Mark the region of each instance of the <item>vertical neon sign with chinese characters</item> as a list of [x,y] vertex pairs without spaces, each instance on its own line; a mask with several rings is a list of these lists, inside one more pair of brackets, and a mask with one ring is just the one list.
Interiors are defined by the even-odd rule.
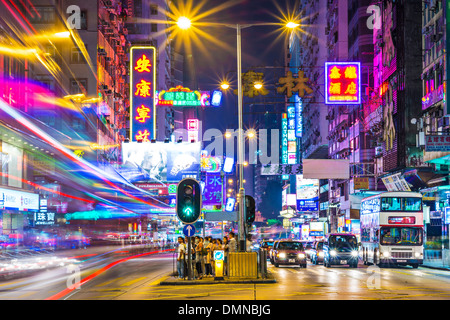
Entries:
[[359,62],[325,62],[325,104],[361,104],[361,87],[360,64]]
[[[281,163],[283,164],[287,164],[289,156],[288,155],[288,120],[287,113],[283,113],[282,115],[281,124],[281,151],[282,149],[281,156]],[[289,175],[282,175],[282,180],[287,180],[289,179]]]
[[155,105],[156,73],[155,69],[156,65],[156,51],[155,47],[146,47],[136,46],[131,48],[130,53],[130,141],[137,141],[148,142],[156,137],[156,119],[155,114],[156,110]]

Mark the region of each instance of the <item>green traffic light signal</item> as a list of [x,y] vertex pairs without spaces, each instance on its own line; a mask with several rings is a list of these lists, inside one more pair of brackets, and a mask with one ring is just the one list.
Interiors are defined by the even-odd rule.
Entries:
[[191,224],[198,220],[201,212],[201,202],[202,198],[200,185],[195,179],[187,178],[180,181],[177,187],[177,197],[176,210],[178,219],[182,222],[186,224]]

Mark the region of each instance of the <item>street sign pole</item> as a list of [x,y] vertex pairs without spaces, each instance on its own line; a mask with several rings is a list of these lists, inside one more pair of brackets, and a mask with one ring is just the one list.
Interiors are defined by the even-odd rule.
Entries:
[[188,248],[187,246],[188,252],[188,265],[187,270],[188,276],[188,280],[192,280],[192,259],[191,250],[192,252],[191,243],[191,237],[195,234],[196,230],[193,224],[185,224],[184,228],[183,229],[183,233],[187,239],[188,243]]
[[188,241],[188,265],[187,270],[188,276],[188,280],[192,280],[191,264],[191,237],[187,237]]

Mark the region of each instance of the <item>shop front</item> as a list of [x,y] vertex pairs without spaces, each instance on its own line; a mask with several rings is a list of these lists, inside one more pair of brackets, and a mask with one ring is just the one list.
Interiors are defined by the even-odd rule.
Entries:
[[450,185],[444,185],[421,190],[424,206],[424,224],[425,228],[424,245],[424,263],[438,267],[450,267],[450,254],[449,235],[450,213]]
[[14,248],[23,245],[24,233],[24,227],[27,227],[29,223],[29,219],[33,219],[34,213],[39,211],[39,195],[33,193],[12,189],[0,188],[0,207],[1,215],[0,219],[1,233],[0,238],[2,249]]

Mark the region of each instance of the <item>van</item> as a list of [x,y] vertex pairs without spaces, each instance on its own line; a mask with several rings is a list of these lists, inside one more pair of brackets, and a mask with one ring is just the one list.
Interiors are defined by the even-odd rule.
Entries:
[[358,267],[359,253],[357,239],[355,235],[350,233],[332,233],[327,235],[323,246],[324,258],[324,267],[330,267],[333,265],[348,265],[354,268]]

